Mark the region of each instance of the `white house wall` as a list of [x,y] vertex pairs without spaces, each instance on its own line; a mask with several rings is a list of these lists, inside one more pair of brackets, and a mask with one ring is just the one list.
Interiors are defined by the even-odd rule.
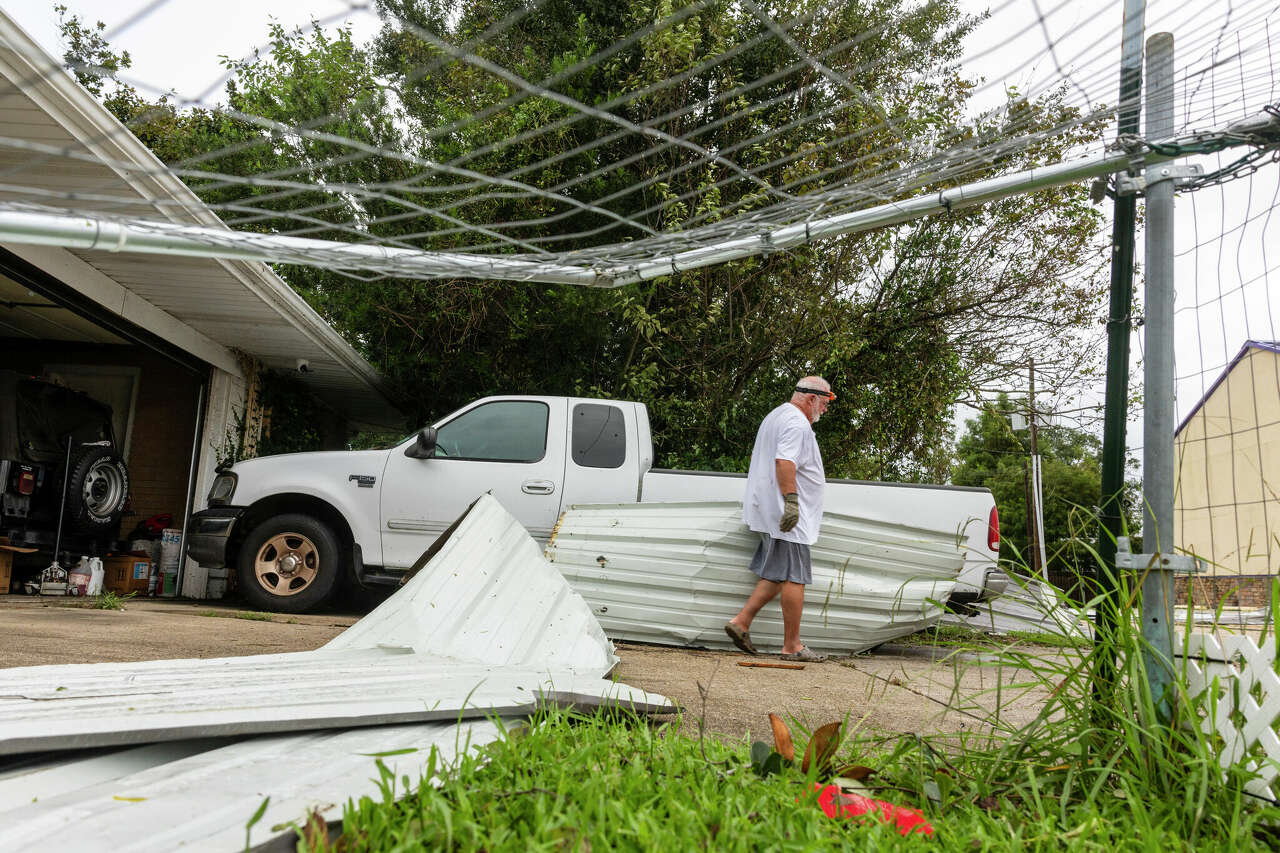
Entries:
[[[195,478],[193,512],[206,507],[206,499],[213,482],[219,452],[233,435],[238,425],[238,413],[244,411],[248,386],[241,371],[232,372],[215,367],[211,372],[207,394],[204,426],[198,441],[198,458]],[[189,558],[185,558],[180,595],[200,599],[208,597],[209,570]]]

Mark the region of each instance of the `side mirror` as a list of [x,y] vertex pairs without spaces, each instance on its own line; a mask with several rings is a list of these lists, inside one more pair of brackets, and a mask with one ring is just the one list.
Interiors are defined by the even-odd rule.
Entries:
[[407,457],[418,459],[426,459],[434,457],[437,443],[437,430],[433,427],[428,426],[420,430],[414,442],[404,451]]

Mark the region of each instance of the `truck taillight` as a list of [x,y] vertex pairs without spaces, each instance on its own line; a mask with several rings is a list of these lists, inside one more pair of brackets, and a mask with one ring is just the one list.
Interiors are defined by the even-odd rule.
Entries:
[[34,492],[35,484],[35,476],[34,471],[28,469],[26,470],[21,470],[17,479],[17,490],[20,495],[30,495]]
[[988,531],[988,547],[993,551],[998,551],[1000,541],[999,524],[999,520],[997,507],[993,506],[989,514]]

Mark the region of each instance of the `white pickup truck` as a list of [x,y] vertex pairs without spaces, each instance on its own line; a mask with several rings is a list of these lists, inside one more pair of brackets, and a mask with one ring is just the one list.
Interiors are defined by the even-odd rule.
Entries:
[[[745,475],[651,469],[654,456],[647,411],[643,403],[541,396],[504,396],[479,399],[388,449],[302,453],[251,459],[219,471],[207,498],[208,507],[193,516],[187,554],[205,567],[235,567],[241,592],[252,605],[267,610],[303,613],[331,599],[345,575],[363,586],[398,583],[403,574],[479,495],[490,491],[539,541],[546,542],[562,511],[575,504],[742,500]],[[956,608],[1000,594],[1006,579],[996,567],[998,544],[997,511],[990,491],[979,488],[829,480],[824,505],[829,510],[865,518],[956,531],[958,545],[966,551],[965,567],[950,602]]]

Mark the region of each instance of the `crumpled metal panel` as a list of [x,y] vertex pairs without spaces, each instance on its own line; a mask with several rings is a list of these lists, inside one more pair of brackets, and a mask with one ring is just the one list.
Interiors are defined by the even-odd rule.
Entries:
[[544,705],[619,704],[645,712],[663,710],[665,699],[601,678],[599,673],[580,673],[564,667],[490,666],[444,660],[434,656],[376,649],[219,659],[30,667],[0,671],[0,754],[147,743],[188,738],[459,719],[529,713]]
[[602,675],[618,663],[612,646],[590,608],[547,560],[523,526],[490,495],[484,495],[467,511],[454,528],[432,546],[437,549],[428,564],[383,604],[324,646],[325,651],[395,647],[409,649],[421,654],[489,664],[553,666]]
[[380,801],[378,759],[395,780],[397,796],[403,795],[402,776],[417,784],[427,770],[432,750],[437,750],[436,767],[451,765],[461,753],[498,739],[502,728],[521,725],[520,721],[511,719],[368,727],[249,738],[241,741],[202,743],[194,755],[181,748],[189,742],[159,744],[0,774],[0,849],[8,851],[84,850],[137,853],[186,849],[233,851],[245,849],[247,820],[269,795],[267,810],[247,834],[250,848],[281,835],[280,825],[296,822],[300,827],[314,809],[326,821],[340,820],[345,802],[367,796]]
[[[741,522],[741,505],[733,501],[573,506],[562,515],[545,554],[593,608],[606,633],[614,639],[715,648],[733,648],[722,627],[741,608],[758,579],[747,567],[760,538]],[[936,624],[965,560],[956,533],[874,521],[829,512],[824,514],[819,541],[812,546],[813,582],[808,588],[800,637],[813,648],[853,653]],[[775,602],[764,609],[750,627],[757,649],[781,649],[782,615]]]
[[[588,708],[617,703],[645,711],[674,710],[665,698],[603,679],[617,658],[589,608],[539,552],[537,545],[492,497],[484,496],[432,550],[421,571],[385,603],[324,648],[310,652],[233,658],[0,669],[0,752],[147,743],[110,752],[74,753],[53,760],[31,757],[21,767],[0,768],[0,849],[104,850],[241,849],[248,820],[266,796],[271,803],[251,832],[250,846],[272,839],[290,822],[303,824],[312,808],[334,821],[347,799],[379,794],[374,756],[380,754],[403,796],[402,776],[418,782],[433,747],[446,762],[467,748],[498,738],[497,715],[505,725],[544,702]],[[210,738],[214,734],[281,732],[291,733],[245,738]],[[381,725],[405,719],[442,721]]]
[[464,514],[417,575],[390,599],[326,647],[311,652],[216,659],[34,667],[0,670],[0,754],[109,745],[136,744],[187,738],[438,720],[529,712],[543,704],[622,704],[649,712],[669,707],[664,698],[602,679],[616,661],[611,645],[585,603],[541,554],[536,544],[494,498],[485,495]]

